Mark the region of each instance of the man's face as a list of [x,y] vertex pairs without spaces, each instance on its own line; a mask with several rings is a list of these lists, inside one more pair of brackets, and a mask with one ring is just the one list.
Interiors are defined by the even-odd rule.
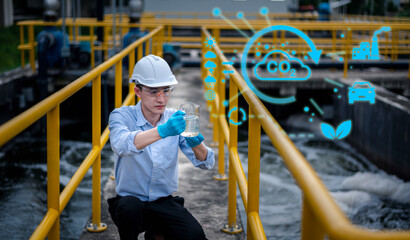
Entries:
[[167,86],[163,87],[153,88],[142,86],[140,88],[136,86],[134,89],[135,94],[139,97],[141,98],[141,104],[144,111],[144,113],[148,113],[152,115],[158,115],[162,114],[165,110],[165,108],[169,99],[170,94],[172,91],[172,87]]

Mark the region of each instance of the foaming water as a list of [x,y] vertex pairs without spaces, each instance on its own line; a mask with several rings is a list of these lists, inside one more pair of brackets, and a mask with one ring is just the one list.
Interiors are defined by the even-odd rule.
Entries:
[[[319,138],[305,138],[301,139],[294,139],[294,143],[317,173],[341,209],[354,224],[371,229],[410,229],[410,182],[404,182],[396,177],[388,174],[378,168],[357,152],[348,144],[344,142],[330,141]],[[300,239],[300,234],[302,195],[300,188],[296,185],[294,180],[267,136],[262,136],[261,144],[260,207],[260,216],[268,239]],[[238,149],[244,170],[247,175],[247,142],[239,142]],[[241,215],[244,216],[244,209],[238,192],[238,198]],[[246,221],[242,224],[246,227]],[[242,221],[246,220],[242,216]]]
[[[0,239],[17,240],[29,238],[46,213],[47,207],[47,170],[45,141],[29,138],[19,138],[15,142],[4,147],[0,153]],[[68,204],[62,213],[60,219],[60,239],[78,239],[81,234],[83,228],[91,215],[92,199],[92,171],[89,170]],[[72,141],[61,141],[60,174],[60,188],[61,190],[68,184],[69,180],[75,172],[92,147],[91,143]],[[113,165],[114,159],[108,145],[103,150],[101,155],[102,159],[101,176],[103,184],[107,180]]]

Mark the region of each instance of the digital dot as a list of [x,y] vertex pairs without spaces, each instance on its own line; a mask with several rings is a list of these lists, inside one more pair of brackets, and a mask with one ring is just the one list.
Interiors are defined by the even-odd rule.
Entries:
[[225,79],[222,79],[222,83],[226,82],[225,81]]
[[244,15],[243,16],[243,12],[238,12],[237,14],[237,18],[242,19]]
[[224,100],[223,103],[224,106],[227,107],[229,103],[228,100]]
[[259,47],[254,48],[257,50],[258,48]]
[[286,50],[289,52],[291,50]]
[[342,61],[343,61],[343,57],[340,57],[339,60]]
[[309,111],[309,107],[305,106],[307,107],[304,107],[304,111],[307,112]]
[[223,51],[220,52],[223,53]]
[[258,45],[260,45],[260,42],[258,42]]
[[306,56],[304,56],[304,59],[307,60],[309,58]]
[[314,116],[316,114],[312,113],[311,116]]
[[237,51],[238,50],[234,50],[235,54]]
[[335,93],[339,91],[338,90],[337,88],[334,88],[334,91]]
[[269,49],[269,45],[266,44],[265,47],[265,49]]
[[313,122],[313,118],[311,118],[310,117],[309,122]]
[[267,15],[268,13],[269,12],[267,7],[262,7],[260,10],[261,15]]
[[290,42],[286,42],[287,46],[289,43]]
[[282,47],[286,46],[284,45],[286,44],[282,44]]
[[350,69],[354,68],[352,67],[354,66],[350,66]]
[[253,60],[252,63],[255,63],[255,60]]
[[342,37],[340,38],[344,38],[344,34],[339,35]]
[[338,95],[338,98],[341,98],[341,95]]
[[260,52],[257,52],[256,55],[257,56],[259,57],[261,54]]
[[235,60],[235,57],[232,57],[232,60]]
[[221,10],[218,8],[214,8],[213,11],[212,10],[214,16],[220,16],[221,14]]
[[350,28],[347,29],[350,31]]
[[294,56],[296,53],[296,51],[293,50],[292,53]]

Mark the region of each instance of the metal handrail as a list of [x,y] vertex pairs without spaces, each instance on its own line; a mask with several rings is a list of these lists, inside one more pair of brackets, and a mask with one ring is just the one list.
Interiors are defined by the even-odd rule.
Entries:
[[[311,31],[327,31],[331,33],[331,37],[325,38],[315,38],[317,48],[323,50],[322,54],[337,54],[343,58],[344,72],[344,77],[347,77],[349,59],[353,47],[358,47],[361,42],[366,41],[371,41],[371,32],[387,24],[392,28],[391,32],[379,35],[379,54],[389,56],[391,61],[399,60],[399,55],[406,55],[410,54],[410,18],[400,18],[400,21],[382,22],[364,22],[328,21],[324,22],[318,21],[301,21],[275,20],[275,24],[289,25],[307,33]],[[115,23],[126,32],[131,27],[152,28],[162,24],[166,30],[166,34],[165,38],[170,42],[181,42],[181,46],[185,48],[200,48],[201,36],[174,36],[172,29],[179,26],[184,27],[188,26],[198,28],[205,26],[213,31],[232,30],[232,26],[219,18],[205,19],[189,19],[161,18],[143,17],[140,24],[133,24],[122,22]],[[107,16],[105,21],[99,22],[95,19],[90,18],[82,19],[77,19],[74,23],[71,18],[66,19],[66,24],[69,29],[69,37],[72,37],[72,27],[87,27],[91,30],[89,35],[81,36],[81,39],[90,41],[91,47],[91,67],[94,67],[94,51],[98,50],[102,50],[106,52],[105,56],[108,56],[108,49],[112,48],[111,20]],[[24,51],[29,51],[29,58],[31,67],[35,72],[35,53],[34,26],[59,26],[62,24],[61,20],[54,22],[46,22],[38,20],[31,20],[18,22],[20,28],[20,44],[18,47],[21,51],[21,66],[24,67],[25,61]],[[244,37],[220,37],[218,42],[225,52],[231,52],[241,44],[245,44],[249,40]],[[250,30],[249,25],[256,30],[262,29],[268,26],[266,19],[249,19],[247,25],[243,20],[233,19],[230,21],[241,30]],[[308,47],[301,39],[285,38],[279,40],[289,42],[294,47],[298,49],[298,54],[309,51]],[[105,35],[103,44],[98,47],[94,47],[94,27],[103,27]],[[28,27],[28,43],[24,43],[24,27]],[[339,37],[341,32],[345,32],[345,37]],[[275,42],[280,37],[275,34],[274,38]],[[254,49],[250,49],[250,53],[255,53]],[[410,78],[410,62],[408,77]],[[184,12],[184,16],[190,14]],[[379,19],[373,17],[370,19]],[[261,39],[262,42],[266,40]]]
[[[236,183],[238,183],[248,220],[248,238],[261,239],[266,239],[258,213],[259,197],[259,172],[255,173],[260,167],[260,127],[262,127],[281,157],[303,193],[303,202],[301,239],[312,240],[323,239],[326,234],[330,239],[342,240],[372,239],[397,240],[410,239],[410,231],[383,231],[367,230],[352,224],[338,206],[323,183],[314,170],[260,100],[248,87],[241,75],[230,65],[224,65],[225,69],[234,71],[230,76],[229,88],[231,93],[229,99],[236,99],[229,102],[229,108],[238,107],[237,96],[238,89],[249,105],[249,123],[248,184],[237,152],[237,125],[230,123],[229,130],[229,189],[228,212],[228,226],[233,229],[236,219]],[[217,114],[222,112],[214,107],[222,107],[223,98],[219,97],[218,104],[211,103],[211,120],[218,129],[226,127],[219,123],[223,120],[215,121],[221,117]],[[219,63],[228,61],[217,44],[214,48],[217,58],[215,72],[222,71],[223,66]],[[217,96],[224,96],[225,85],[217,75]],[[212,36],[204,26],[201,30],[203,39],[211,37],[219,38],[216,36]],[[220,133],[219,148],[221,150],[228,137]],[[207,71],[201,63],[203,79],[207,75]],[[237,122],[237,112],[233,112],[231,119]],[[223,151],[217,154],[224,155]],[[217,160],[224,161],[223,157]],[[225,172],[219,172],[222,176]],[[205,46],[201,49],[205,51]]]
[[[46,236],[49,239],[59,239],[59,217],[78,186],[91,166],[93,167],[92,225],[87,228],[91,232],[105,231],[106,225],[100,221],[101,219],[101,183],[100,179],[101,169],[101,150],[107,141],[109,131],[107,126],[101,135],[101,74],[115,65],[115,107],[119,107],[123,105],[135,104],[135,95],[133,91],[133,85],[130,83],[128,95],[122,104],[122,59],[128,56],[129,60],[128,70],[131,75],[135,62],[135,50],[137,50],[137,59],[143,58],[143,47],[145,50],[145,54],[149,54],[150,48],[154,54],[162,56],[162,50],[164,27],[159,26],[145,36],[139,39],[120,52],[57,92],[53,94],[21,114],[0,126],[0,146],[2,146],[43,116],[47,114],[47,197],[48,211],[41,222],[32,235],[30,239],[44,239]],[[69,182],[60,194],[60,171],[59,166],[60,150],[60,125],[59,121],[60,115],[59,111],[61,103],[88,84],[92,81],[92,143],[93,147],[72,177]]]

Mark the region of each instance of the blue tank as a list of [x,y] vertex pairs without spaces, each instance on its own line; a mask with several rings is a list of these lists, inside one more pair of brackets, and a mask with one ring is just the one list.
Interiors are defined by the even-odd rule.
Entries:
[[65,43],[64,48],[65,46],[68,50],[69,48],[69,41],[67,33],[65,36],[64,36],[61,30],[57,29],[57,28],[53,26],[51,27],[45,27],[45,29],[41,32],[40,32],[36,38],[37,43],[39,44],[42,37],[49,36],[50,41],[49,41],[46,58],[48,67],[53,67],[62,66],[63,63],[61,54],[63,46],[63,38],[65,38]]
[[319,17],[319,21],[329,21],[330,19],[330,14],[331,12],[329,3],[323,2],[319,4],[318,9]]
[[[141,32],[139,28],[130,28],[129,32],[124,36],[123,41],[123,48],[125,48],[135,41],[144,36],[149,32],[143,31],[145,32]],[[123,59],[123,66],[126,67],[128,66],[128,56]],[[145,44],[143,44],[143,56],[145,53]],[[135,57],[137,57],[137,50],[135,53]]]

